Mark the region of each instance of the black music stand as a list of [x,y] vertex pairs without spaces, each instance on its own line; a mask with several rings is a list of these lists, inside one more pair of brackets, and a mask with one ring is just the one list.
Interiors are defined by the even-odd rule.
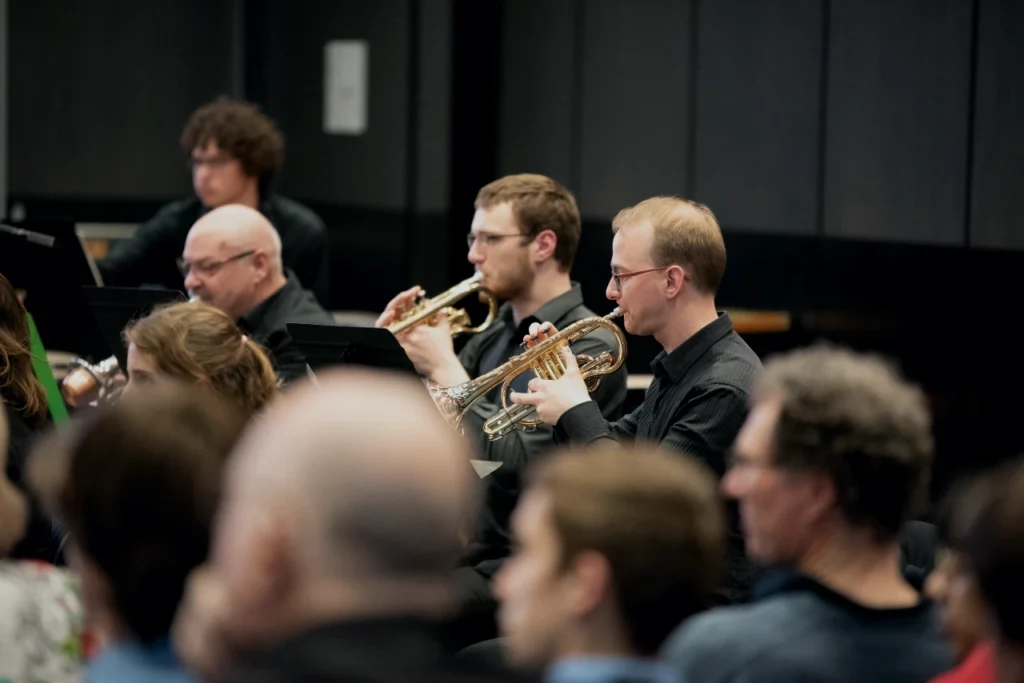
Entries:
[[412,363],[392,333],[386,329],[378,328],[287,323],[288,332],[305,356],[308,366],[315,372],[319,369],[337,365],[355,365],[410,373],[418,376]]
[[45,347],[49,350],[67,351],[95,361],[111,355],[81,293],[82,286],[97,284],[87,257],[75,232],[73,223],[53,221],[27,221],[16,225],[0,224],[0,270],[16,288],[26,291],[25,306],[33,316]]
[[82,288],[84,298],[90,308],[101,333],[123,372],[127,372],[127,351],[121,337],[122,331],[132,321],[146,315],[157,305],[175,301],[188,301],[184,292],[169,289],[105,287],[86,286]]

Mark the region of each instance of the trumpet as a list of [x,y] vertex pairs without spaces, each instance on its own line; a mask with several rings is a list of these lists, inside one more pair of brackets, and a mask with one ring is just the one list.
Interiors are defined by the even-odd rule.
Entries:
[[94,402],[109,403],[115,400],[123,383],[119,380],[120,370],[116,357],[112,356],[93,365],[80,358],[72,358],[70,362],[70,370],[61,383],[60,391],[66,403],[72,407],[80,407]]
[[[437,296],[428,300],[418,297],[412,308],[400,315],[397,321],[386,327],[389,331],[396,335],[416,325],[423,323],[431,324],[437,314],[447,315],[452,337],[465,333],[474,334],[487,329],[493,321],[497,312],[497,298],[491,291],[482,285],[482,274],[477,274]],[[452,304],[477,291],[482,299],[487,298],[489,309],[487,317],[481,324],[475,327],[471,327],[469,316],[465,309],[456,309]]]
[[513,380],[526,371],[532,371],[538,378],[552,380],[557,379],[565,373],[565,365],[561,355],[562,349],[586,335],[603,328],[613,333],[618,348],[615,354],[606,351],[594,357],[583,354],[576,355],[582,375],[591,393],[598,388],[601,378],[618,370],[626,360],[626,342],[624,334],[612,320],[622,315],[622,309],[616,308],[606,316],[586,318],[576,322],[491,371],[469,382],[446,388],[431,382],[426,383],[431,396],[445,420],[454,428],[461,431],[461,425],[471,406],[500,384],[502,411],[484,423],[483,431],[491,441],[497,440],[517,430],[533,431],[542,421],[535,417],[536,409],[532,406],[508,403],[508,391]]

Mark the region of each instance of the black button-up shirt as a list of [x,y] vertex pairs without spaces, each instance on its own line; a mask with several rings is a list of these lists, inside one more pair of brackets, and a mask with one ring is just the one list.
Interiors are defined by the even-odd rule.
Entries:
[[[519,496],[520,478],[528,463],[550,450],[554,444],[551,426],[542,425],[532,432],[517,431],[496,441],[489,441],[482,431],[484,422],[501,411],[500,386],[484,399],[474,404],[462,423],[465,435],[476,443],[477,458],[503,463],[496,471],[484,479],[485,499],[476,536],[470,545],[465,563],[479,566],[482,561],[496,561],[480,570],[488,577],[496,570],[498,561],[508,556],[510,547],[509,518]],[[571,290],[553,299],[515,326],[511,304],[503,305],[491,327],[469,340],[458,356],[470,376],[476,378],[494,369],[513,356],[525,352],[522,342],[532,322],[551,322],[559,331],[577,321],[598,315],[584,305],[579,283],[573,283]],[[604,378],[592,396],[595,413],[602,419],[616,419],[621,416],[626,396],[626,371],[624,366]],[[595,356],[605,351],[617,354],[617,346],[613,334],[602,329],[585,336],[572,345],[574,352]],[[525,392],[533,373],[528,371],[512,382],[512,390]]]
[[298,323],[324,325],[333,325],[334,321],[330,314],[321,307],[313,293],[304,289],[295,274],[288,270],[286,284],[280,289],[244,315],[238,322],[241,328],[268,351],[278,375],[285,384],[306,377],[306,359],[288,332],[287,323]]
[[640,406],[633,412],[617,422],[609,423],[591,401],[568,410],[560,419],[556,428],[556,437],[561,441],[586,442],[604,438],[626,441],[638,440],[657,443],[701,459],[721,477],[726,467],[725,457],[747,415],[749,395],[753,383],[762,366],[758,357],[733,329],[728,313],[724,313],[670,353],[662,352],[650,363],[654,377]]
[[[650,364],[654,375],[641,406],[618,422],[608,423],[592,401],[569,409],[559,420],[555,432],[555,440],[585,443],[606,439],[627,442],[637,440],[655,443],[674,451],[688,454],[703,461],[721,478],[726,468],[726,456],[747,416],[750,391],[763,366],[758,357],[733,329],[731,318],[727,313],[721,313],[716,320],[707,325],[670,353],[661,352]],[[748,598],[753,568],[747,563],[735,505],[727,506],[728,520],[728,566],[725,583],[718,597],[725,602],[742,602]]]

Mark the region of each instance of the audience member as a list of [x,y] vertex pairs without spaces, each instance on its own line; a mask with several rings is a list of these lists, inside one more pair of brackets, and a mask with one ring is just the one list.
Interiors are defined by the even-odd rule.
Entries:
[[202,106],[192,113],[181,136],[181,148],[190,165],[195,196],[174,202],[164,207],[151,219],[139,227],[131,239],[115,243],[106,257],[97,263],[105,283],[114,286],[138,286],[152,283],[177,290],[182,284],[173,264],[180,254],[190,227],[209,210],[230,204],[242,204],[262,213],[281,235],[283,261],[326,304],[328,291],[328,241],[326,228],[318,216],[305,206],[271,192],[271,185],[283,163],[284,141],[276,125],[253,104],[222,97]]
[[902,577],[897,536],[926,490],[932,455],[931,423],[922,394],[878,359],[824,346],[785,353],[766,364],[748,418],[736,441],[734,460],[722,484],[726,494],[738,500],[746,546],[753,560],[780,567],[777,575],[765,577],[755,604],[717,609],[688,620],[669,640],[664,651],[688,681],[824,681],[923,682],[948,669],[953,662],[934,608]]
[[212,521],[219,495],[222,467],[244,423],[244,417],[207,391],[183,385],[169,384],[136,392],[129,400],[105,407],[49,437],[32,456],[33,481],[41,482],[43,497],[51,504],[69,532],[68,550],[69,564],[81,578],[90,628],[95,630],[101,651],[88,665],[87,680],[91,683],[111,683],[124,681],[177,682],[193,680],[181,667],[168,636],[189,572],[207,558]]
[[11,561],[8,554],[24,532],[29,512],[25,496],[6,478],[4,466],[7,451],[8,427],[4,413],[0,411],[0,681],[12,683],[34,683],[41,680],[50,683],[73,683],[79,681],[83,651],[84,613],[77,582],[67,571],[41,562]]
[[29,508],[27,527],[14,548],[9,550],[12,558],[37,559],[52,563],[60,561],[57,541],[51,530],[50,523],[25,485],[24,469],[32,437],[49,424],[49,409],[45,390],[34,373],[26,310],[12,284],[0,273],[0,404],[7,426],[6,431],[8,435],[2,455],[6,458],[5,476],[27,497]]
[[1002,683],[1019,683],[1024,681],[1024,602],[1020,588],[1021,578],[1024,574],[1024,499],[1020,496],[1024,488],[1024,461],[1018,460],[999,469],[989,478],[970,509],[962,511],[969,519],[964,525],[962,545],[967,567],[976,578],[983,599],[989,607],[993,636],[998,681]]
[[941,546],[934,569],[927,579],[925,591],[938,607],[944,631],[952,644],[958,667],[933,679],[933,683],[995,683],[995,652],[988,631],[988,609],[983,600],[976,579],[963,554],[964,531],[988,493],[989,487],[984,476],[964,483],[949,496],[940,514],[938,527]]
[[517,551],[497,576],[495,590],[500,602],[499,618],[508,658],[519,665],[548,669],[546,679],[555,683],[635,681],[660,682],[678,681],[676,669],[653,659],[669,633],[687,617],[708,607],[712,592],[720,583],[725,549],[725,522],[713,472],[699,461],[637,447],[610,447],[561,454],[537,465],[512,520]]
[[128,369],[129,379],[122,396],[129,399],[142,387],[159,383],[168,379],[206,386],[228,401],[247,417],[254,415],[276,396],[279,381],[269,359],[259,344],[245,335],[224,311],[199,302],[180,302],[157,308],[147,316],[129,324],[123,334],[128,347]]
[[186,288],[203,301],[220,309],[237,321],[241,328],[267,349],[281,379],[286,383],[306,376],[306,361],[286,329],[289,322],[331,325],[334,320],[302,286],[295,273],[283,269],[280,238],[269,221],[257,211],[241,205],[227,205],[214,210],[200,218],[188,233],[180,265]]
[[512,676],[497,669],[471,669],[450,661],[440,640],[440,627],[456,606],[452,580],[460,549],[459,532],[467,517],[473,478],[467,444],[447,426],[418,381],[376,373],[340,370],[318,375],[318,384],[298,388],[251,428],[233,456],[217,524],[216,543],[209,565],[193,575],[185,605],[175,627],[175,639],[187,660],[210,675],[227,671],[228,680],[292,682],[338,680],[410,681],[503,680]]

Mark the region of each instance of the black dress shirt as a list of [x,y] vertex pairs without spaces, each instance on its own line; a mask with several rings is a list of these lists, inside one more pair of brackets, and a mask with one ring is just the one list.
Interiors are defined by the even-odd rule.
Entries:
[[650,363],[654,376],[640,407],[618,422],[610,423],[603,418],[597,406],[590,402],[572,408],[559,419],[555,434],[558,441],[589,442],[602,438],[623,441],[637,440],[657,443],[701,459],[720,477],[726,469],[725,457],[747,415],[749,395],[753,383],[762,366],[758,357],[733,329],[728,313],[721,313],[717,319],[703,328],[670,353],[662,352]]
[[[473,406],[463,421],[464,434],[474,442],[477,458],[502,463],[500,467],[482,481],[483,489],[475,533],[464,554],[459,582],[464,592],[464,603],[473,603],[480,611],[482,622],[465,627],[470,637],[482,633],[493,621],[494,602],[489,587],[490,579],[510,554],[511,540],[509,528],[511,514],[519,498],[522,476],[528,464],[554,448],[553,428],[542,424],[533,432],[516,431],[500,440],[490,441],[482,431],[483,423],[501,410],[499,388]],[[598,315],[584,305],[579,283],[573,283],[571,290],[553,299],[516,325],[510,304],[503,305],[490,328],[470,339],[458,355],[469,376],[476,378],[494,369],[513,356],[525,352],[522,342],[532,322],[551,322],[559,331],[577,321]],[[595,412],[603,418],[617,419],[622,413],[627,391],[625,366],[603,379],[593,395]],[[595,356],[605,351],[618,353],[613,334],[603,329],[585,336],[573,344],[574,353]],[[525,392],[534,373],[528,371],[512,382],[512,390]]]
[[[591,401],[568,410],[559,420],[555,432],[556,440],[587,443],[602,439],[651,442],[702,460],[721,478],[726,468],[726,456],[747,416],[750,390],[763,365],[758,357],[733,329],[728,313],[720,313],[718,317],[670,353],[661,352],[651,364],[654,377],[640,406],[620,421],[609,424]],[[743,602],[748,598],[754,570],[746,560],[736,506],[731,503],[727,506],[728,528],[728,561],[724,585],[716,599],[721,602]]]
[[295,273],[288,271],[285,285],[246,314],[238,321],[241,328],[267,349],[279,377],[285,384],[306,377],[306,360],[287,330],[287,323],[298,323],[324,325],[334,325],[333,317],[321,307],[312,293],[304,289]]
[[[139,226],[131,239],[114,242],[108,255],[96,263],[106,285],[133,287],[145,285],[158,285],[177,290],[182,288],[183,279],[176,266],[176,259],[181,256],[188,233],[195,222],[209,210],[198,198],[192,197],[165,205],[153,218]],[[326,227],[318,216],[308,208],[294,201],[272,194],[260,204],[259,211],[270,221],[280,236],[284,266],[293,270],[303,282],[312,289],[320,301],[326,304],[328,293],[328,240]]]

